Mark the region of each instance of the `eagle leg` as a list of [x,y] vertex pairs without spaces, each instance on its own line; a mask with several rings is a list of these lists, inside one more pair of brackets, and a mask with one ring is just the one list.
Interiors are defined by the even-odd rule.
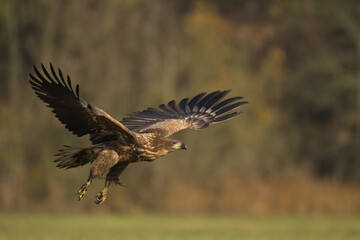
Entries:
[[111,175],[108,174],[105,181],[105,186],[96,196],[95,203],[97,204],[101,204],[106,200],[106,196],[107,194],[108,188],[113,181],[116,185],[124,186],[119,180],[118,178],[112,178]]
[[105,186],[104,189],[99,192],[96,196],[95,203],[98,204],[102,204],[106,199],[107,192],[108,188],[108,186]]
[[86,192],[88,188],[91,183],[92,177],[93,179],[91,172],[88,179],[83,185],[82,185],[78,191],[78,201],[80,201]]
[[125,163],[121,162],[112,167],[106,177],[105,183],[105,187],[96,195],[95,203],[100,204],[102,204],[106,199],[107,192],[110,185],[113,181],[116,185],[124,186],[119,180],[119,176],[123,171],[129,163]]

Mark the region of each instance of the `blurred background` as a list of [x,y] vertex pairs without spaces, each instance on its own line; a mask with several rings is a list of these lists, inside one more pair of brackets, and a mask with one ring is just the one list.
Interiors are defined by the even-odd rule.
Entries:
[[[359,69],[360,45],[360,5],[357,0],[335,1],[227,0],[192,1],[188,0],[59,1],[41,0],[2,0],[0,6],[0,209],[4,211],[105,212],[114,211],[128,213],[159,212],[182,213],[232,213],[261,214],[284,213],[310,214],[335,213],[360,213],[360,77]],[[65,129],[46,106],[34,94],[28,82],[32,66],[49,65],[49,61],[71,77],[73,84],[79,83],[81,97],[120,120],[128,113],[197,94],[217,90],[232,89],[230,96],[243,96],[249,103],[241,108],[245,113],[230,121],[201,131],[183,131],[174,136],[187,144],[189,150],[175,152],[152,163],[136,163],[127,168],[120,178],[127,188],[111,186],[107,201],[100,207],[94,204],[95,195],[103,186],[104,180],[96,180],[80,203],[75,193],[88,177],[89,166],[64,171],[55,168],[54,155],[62,145],[89,146],[87,137],[77,138]]]

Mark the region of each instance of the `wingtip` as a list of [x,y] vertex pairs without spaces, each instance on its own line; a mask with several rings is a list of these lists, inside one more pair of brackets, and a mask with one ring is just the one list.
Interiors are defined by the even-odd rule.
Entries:
[[49,66],[50,64],[50,68],[53,72],[54,69],[52,63],[50,61]]
[[78,98],[80,97],[79,92],[79,84],[77,84],[76,87],[76,94]]
[[213,122],[213,124],[218,124],[232,119],[243,113],[243,111],[234,111],[236,112],[229,113],[229,114],[217,117],[215,119]]
[[221,92],[222,98],[221,99],[229,94],[232,90],[233,89],[227,89]]
[[[49,78],[48,76],[48,72],[47,72],[46,68],[43,63],[41,63],[41,67],[44,74]],[[50,78],[49,80],[51,80]]]

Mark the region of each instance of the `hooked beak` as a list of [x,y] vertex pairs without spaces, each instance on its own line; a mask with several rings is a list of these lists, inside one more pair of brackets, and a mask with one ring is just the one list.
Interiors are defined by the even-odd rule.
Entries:
[[175,150],[181,149],[186,150],[187,148],[185,144],[185,143],[179,141],[177,142],[173,145],[173,149],[177,149]]
[[180,149],[187,150],[187,147],[183,142],[180,147]]
[[178,142],[174,145],[173,146],[174,149],[179,149],[186,150],[187,148],[187,146],[183,143],[179,141],[180,142]]

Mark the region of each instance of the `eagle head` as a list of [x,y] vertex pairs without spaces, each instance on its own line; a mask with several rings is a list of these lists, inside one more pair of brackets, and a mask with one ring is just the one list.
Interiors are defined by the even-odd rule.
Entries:
[[180,150],[178,149],[186,150],[187,148],[187,146],[182,142],[178,140],[169,139],[167,146],[168,150],[171,151]]

